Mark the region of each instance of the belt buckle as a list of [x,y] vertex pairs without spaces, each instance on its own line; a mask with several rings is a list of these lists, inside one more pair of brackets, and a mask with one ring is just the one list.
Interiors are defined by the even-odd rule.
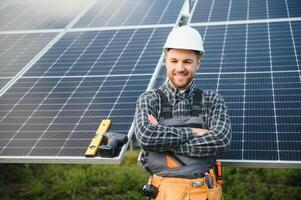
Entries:
[[192,187],[199,187],[203,186],[203,182],[199,181],[201,182],[192,182]]

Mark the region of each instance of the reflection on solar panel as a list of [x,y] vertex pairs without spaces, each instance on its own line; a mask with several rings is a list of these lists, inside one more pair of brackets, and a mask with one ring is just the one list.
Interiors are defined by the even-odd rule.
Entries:
[[[39,29],[62,28],[69,24],[72,20],[79,12],[88,2],[87,0],[47,0],[43,1],[12,1],[8,2],[0,8],[0,31],[7,30],[18,30]],[[72,4],[72,6],[69,5]]]
[[0,77],[2,78],[7,77],[7,79],[2,79],[1,82],[2,83],[0,88],[1,90],[2,86],[18,73],[30,60],[34,58],[36,54],[42,50],[45,46],[47,44],[55,37],[56,33],[35,33],[33,34],[0,34]]
[[125,1],[121,0],[114,0],[112,1],[102,0],[97,2],[97,4],[86,13],[74,27],[95,27],[114,26],[137,25],[160,24],[165,24],[170,23],[174,24],[177,20],[180,12],[183,6],[184,1],[172,0],[155,0],[151,1],[137,0],[129,0]]
[[[300,165],[301,155],[301,90],[300,51],[301,39],[300,35],[301,25],[301,20],[291,21],[287,18],[278,21],[266,19],[247,21],[239,21],[228,25],[224,22],[217,24],[194,24],[204,37],[206,52],[197,80],[198,85],[204,89],[215,89],[223,96],[228,105],[232,123],[233,137],[230,151],[221,157],[226,162],[248,163],[247,165],[281,164],[288,165]],[[294,14],[294,9],[301,4],[295,1],[287,1],[288,8],[284,1],[267,1],[270,6],[266,7],[265,1],[259,1],[265,5],[258,6],[265,9],[253,9],[252,4],[257,2],[237,1],[210,1],[206,4],[199,0],[192,20],[197,21],[222,21],[253,19],[257,16],[256,12],[265,11],[264,18],[288,17],[287,10]],[[200,5],[211,7],[207,14],[200,11]],[[227,7],[227,11],[223,15],[220,9],[224,9],[223,5]],[[204,14],[201,18],[200,13]],[[228,9],[230,3],[232,6]]]
[[[297,17],[301,17],[301,2],[298,0],[242,0],[198,0],[194,13],[191,20],[192,23],[203,22],[223,21],[230,20],[238,20],[255,19],[278,18]],[[229,19],[228,16],[228,11],[229,13]]]

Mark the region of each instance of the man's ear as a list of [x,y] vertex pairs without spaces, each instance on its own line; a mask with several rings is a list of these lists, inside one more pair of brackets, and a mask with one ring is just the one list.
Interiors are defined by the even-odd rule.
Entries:
[[163,60],[163,62],[166,66],[167,67],[166,63],[167,59],[167,54],[165,54]]
[[166,48],[164,51],[164,55],[163,62],[166,64],[167,57],[168,51]]
[[196,71],[200,68],[201,64],[202,63],[200,59],[198,59],[197,62],[198,66],[197,64],[197,70]]

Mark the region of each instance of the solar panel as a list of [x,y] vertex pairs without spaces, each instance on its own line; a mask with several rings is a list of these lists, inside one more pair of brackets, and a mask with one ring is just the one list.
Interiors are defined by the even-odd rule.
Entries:
[[54,38],[57,33],[41,33],[23,34],[0,34],[0,74],[1,80],[0,89],[13,77],[31,60]]
[[74,27],[76,28],[81,27],[97,27],[116,26],[139,25],[164,24],[172,23],[173,24],[178,20],[179,14],[183,6],[184,1],[172,0],[155,0],[151,1],[135,0],[114,0],[108,1],[104,0],[100,0],[92,7],[79,21]]
[[88,0],[48,0],[44,1],[10,1],[4,4],[3,7],[0,5],[1,12],[0,13],[0,31],[7,30],[19,30],[40,29],[63,28],[69,24],[73,18],[77,16],[82,9],[88,4]]
[[[117,1],[104,1],[100,0],[90,1],[59,1],[50,0],[41,2],[31,1],[16,1],[6,2],[0,6],[1,12],[1,25],[0,34],[10,37],[27,34],[29,38],[40,40],[39,34],[53,34],[53,40],[47,42],[42,51],[28,51],[38,57],[32,62],[22,61],[27,65],[26,69],[15,69],[21,75],[15,76],[4,69],[5,73],[1,73],[0,84],[14,77],[13,82],[1,92],[0,103],[0,162],[23,162],[96,163],[118,163],[123,156],[122,151],[116,159],[108,159],[96,156],[96,159],[87,159],[84,155],[102,119],[110,118],[113,122],[109,130],[131,135],[131,127],[134,114],[136,98],[149,86],[150,80],[159,62],[162,58],[162,47],[165,39],[172,28],[179,20],[179,13],[183,6],[183,2],[171,0],[167,1]],[[27,51],[27,40],[20,40],[20,47],[16,48],[16,52],[20,51],[20,55]],[[18,54],[14,53],[11,57],[5,55],[5,64],[15,61]],[[131,28],[126,25],[137,25]],[[103,26],[116,26],[111,28]]]
[[196,81],[200,88],[217,90],[225,99],[229,108],[232,123],[233,137],[230,150],[221,157],[225,163],[231,163],[261,166],[265,165],[272,166],[276,164],[287,166],[292,165],[300,165],[301,155],[301,139],[300,135],[301,125],[301,91],[300,50],[301,39],[300,35],[301,21],[290,22],[288,18],[285,22],[261,22],[251,23],[247,22],[227,25],[218,25],[212,24],[202,25],[194,24],[204,37],[204,44],[206,48],[206,53]]
[[[97,156],[93,159],[84,157],[84,155],[102,119],[110,118],[113,122],[110,130],[131,136],[136,98],[151,85],[158,86],[165,80],[161,54],[164,41],[175,23],[179,23],[184,1],[168,0],[127,0],[63,1],[49,0],[43,1],[16,1],[0,2],[0,89],[13,79],[15,82],[1,92],[0,103],[0,162],[108,163],[119,163],[123,155],[122,151],[115,159]],[[220,157],[226,164],[253,166],[300,166],[301,128],[301,73],[300,69],[301,33],[300,2],[296,0],[205,0],[197,0],[188,21],[202,33],[205,43],[206,53],[195,82],[204,90],[209,89],[217,90],[226,100],[232,121],[233,139],[230,151]],[[38,55],[39,59],[29,62]],[[156,65],[156,71],[157,77],[153,76]]]
[[0,124],[0,156],[6,160],[28,159],[32,162],[42,162],[42,160],[61,162],[96,162],[95,159],[86,159],[84,155],[102,119],[108,118],[112,120],[110,131],[114,131],[128,135],[134,115],[136,98],[146,90],[156,65],[161,57],[162,47],[164,41],[172,27],[161,28],[130,29],[97,31],[70,32],[60,39],[42,58],[0,98],[1,117]]
[[[211,22],[233,20],[245,20],[273,18],[301,17],[301,2],[297,0],[269,0],[265,1],[261,0],[207,0],[198,0],[195,9],[196,10],[193,14],[191,21],[192,23],[205,22]],[[229,19],[228,16],[228,11],[229,13]]]

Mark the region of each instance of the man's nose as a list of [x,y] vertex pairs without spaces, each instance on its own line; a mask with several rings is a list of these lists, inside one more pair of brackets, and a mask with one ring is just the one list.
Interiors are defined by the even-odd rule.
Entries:
[[178,64],[176,66],[176,70],[177,72],[181,72],[185,71],[185,68],[184,63],[180,62],[178,62]]

